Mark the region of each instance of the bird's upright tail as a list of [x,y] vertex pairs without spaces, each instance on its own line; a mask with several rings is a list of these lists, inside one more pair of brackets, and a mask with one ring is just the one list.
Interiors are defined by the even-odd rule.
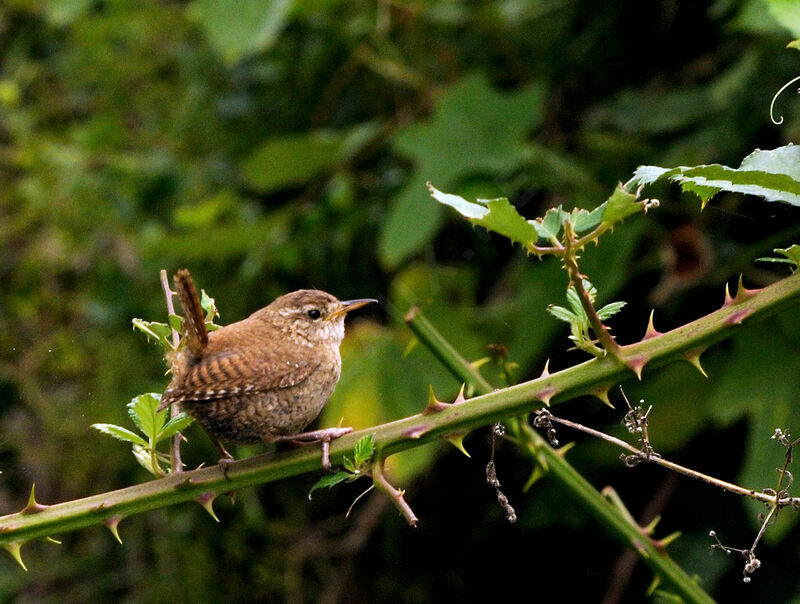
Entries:
[[208,340],[208,333],[205,323],[205,316],[201,305],[201,301],[190,273],[188,269],[179,269],[173,278],[179,300],[184,313],[183,332],[183,340],[186,350],[192,357],[199,358],[207,346]]

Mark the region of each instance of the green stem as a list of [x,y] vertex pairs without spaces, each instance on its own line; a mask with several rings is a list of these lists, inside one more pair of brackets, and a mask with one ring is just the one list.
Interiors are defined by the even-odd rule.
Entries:
[[[0,544],[15,549],[28,541],[102,523],[115,528],[118,520],[135,514],[188,501],[206,504],[215,495],[321,469],[320,450],[312,446],[277,454],[263,454],[229,464],[226,478],[218,466],[181,473],[123,489],[49,506],[41,506],[0,517]],[[350,453],[360,438],[373,433],[376,446],[384,456],[435,441],[459,431],[467,431],[530,412],[540,407],[542,400],[562,401],[580,394],[593,393],[628,376],[630,368],[610,355],[511,387],[493,391],[428,415],[418,414],[344,436],[330,444],[331,463],[341,463],[343,456]],[[717,311],[670,332],[650,337],[638,343],[621,347],[626,363],[634,359],[641,367],[646,362],[656,365],[681,359],[731,335],[740,328],[800,302],[800,272],[759,291],[735,298]]]
[[425,344],[435,340],[436,346],[428,346],[431,351],[440,361],[446,367],[450,368],[456,378],[474,389],[473,391],[481,394],[490,392],[493,388],[473,365],[463,358],[457,350],[447,341],[442,337],[431,323],[422,313],[419,307],[415,306],[406,313],[404,320],[416,337]]
[[575,235],[570,222],[566,220],[564,227],[565,253],[563,259],[564,264],[569,276],[570,282],[574,288],[594,333],[605,352],[619,358],[620,346],[612,337],[599,317],[589,294],[583,286],[584,277],[580,272],[577,263],[577,249],[575,245]]
[[529,425],[526,423],[521,425],[526,438],[532,445],[538,460],[547,468],[548,474],[554,477],[570,492],[575,502],[591,515],[620,542],[633,550],[652,572],[660,577],[684,602],[713,603],[713,599],[645,533],[643,529],[631,521],[607,500]]

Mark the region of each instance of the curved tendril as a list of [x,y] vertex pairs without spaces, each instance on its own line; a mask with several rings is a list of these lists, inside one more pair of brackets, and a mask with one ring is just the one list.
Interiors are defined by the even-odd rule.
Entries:
[[[770,110],[769,112],[771,121],[776,125],[782,124],[784,120],[782,114],[777,121],[774,117],[774,105],[777,99],[780,94],[794,83],[800,80],[800,76],[799,75],[785,84],[780,89],[773,97],[770,106]],[[797,92],[800,93],[800,88]]]

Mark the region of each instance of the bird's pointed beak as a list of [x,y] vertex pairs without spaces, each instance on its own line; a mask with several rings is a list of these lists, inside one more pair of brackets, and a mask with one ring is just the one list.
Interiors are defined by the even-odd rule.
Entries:
[[331,320],[343,314],[372,303],[378,303],[378,300],[374,299],[356,299],[352,300],[342,301],[340,307],[332,312],[328,316],[328,320]]

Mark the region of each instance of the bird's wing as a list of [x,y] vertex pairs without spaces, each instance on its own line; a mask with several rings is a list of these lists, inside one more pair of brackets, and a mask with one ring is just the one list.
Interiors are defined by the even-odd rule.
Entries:
[[216,354],[207,356],[188,368],[179,384],[171,384],[164,393],[162,407],[170,403],[185,400],[201,402],[277,389],[288,388],[303,382],[318,366],[302,359],[283,359],[256,357],[235,351],[226,351]]

